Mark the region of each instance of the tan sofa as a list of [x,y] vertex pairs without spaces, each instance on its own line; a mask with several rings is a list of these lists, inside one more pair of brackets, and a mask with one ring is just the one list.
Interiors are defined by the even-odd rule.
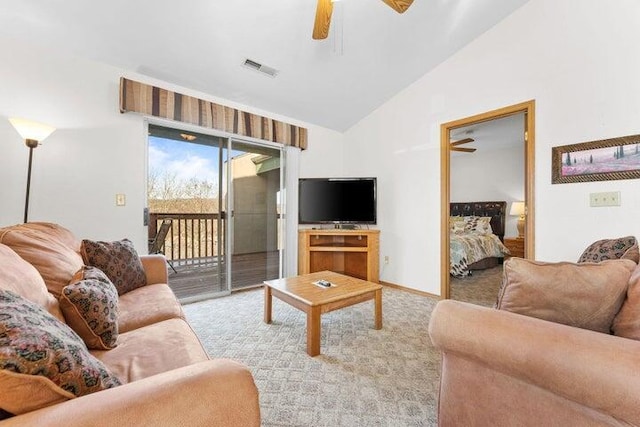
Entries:
[[[181,306],[168,286],[167,268],[163,255],[141,256],[148,284],[118,297],[118,321],[119,333],[116,347],[109,350],[90,350],[124,385],[69,399],[62,399],[53,405],[29,411],[0,421],[1,426],[23,425],[55,426],[147,425],[224,426],[260,426],[258,393],[251,374],[245,366],[230,360],[210,360],[194,332],[185,320]],[[67,230],[54,224],[31,223],[0,229],[0,288],[9,290],[42,307],[64,322],[58,301],[54,296],[83,264],[79,252],[80,242]],[[21,385],[0,380],[0,395],[9,396]],[[47,287],[39,285],[41,276]],[[40,277],[33,276],[36,270]],[[11,402],[19,405],[24,402]]]
[[[432,313],[429,332],[434,346],[442,351],[442,369],[438,412],[439,426],[615,426],[640,425],[640,341],[640,266],[628,278],[628,287],[617,305],[611,305],[615,319],[610,325],[614,332],[623,337],[558,323],[508,311],[487,308],[450,300],[440,301]],[[519,288],[509,295],[511,307],[515,307],[515,297],[524,293],[523,289],[534,282],[536,287],[556,281],[569,270],[596,269],[596,265],[581,266],[558,264],[552,267],[554,274],[541,280],[533,276],[532,269],[545,267],[540,263],[530,262],[526,265],[520,260],[505,264],[505,284],[511,266],[528,273],[515,278],[509,277]],[[549,285],[543,293],[533,298],[528,287],[528,300],[517,309],[538,315],[549,315],[550,310],[533,313],[532,309],[552,293]],[[589,275],[565,274],[571,292],[582,291],[583,286],[574,286],[574,282],[590,279]],[[592,300],[596,315],[602,320],[602,308],[607,304]],[[573,313],[562,320],[570,323],[579,318],[579,313]],[[615,265],[623,270],[630,268],[627,260]],[[498,305],[507,299],[503,286]],[[576,306],[584,302],[583,298],[575,297]],[[566,315],[564,306],[559,315]]]

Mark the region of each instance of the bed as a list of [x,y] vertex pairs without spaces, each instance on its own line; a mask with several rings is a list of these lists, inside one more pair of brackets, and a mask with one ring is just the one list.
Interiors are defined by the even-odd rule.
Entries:
[[450,274],[456,277],[464,277],[470,275],[471,271],[490,268],[498,265],[509,252],[503,243],[505,230],[506,201],[489,201],[487,202],[474,202],[450,203]]

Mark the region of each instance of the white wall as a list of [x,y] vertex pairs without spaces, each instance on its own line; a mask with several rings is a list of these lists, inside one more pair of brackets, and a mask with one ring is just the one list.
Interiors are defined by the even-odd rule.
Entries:
[[510,237],[518,236],[517,225],[518,216],[508,216],[512,201],[524,201],[524,142],[521,146],[487,151],[479,150],[472,154],[466,153],[451,156],[450,171],[450,201],[455,202],[486,201],[507,201],[507,211],[505,231],[505,236]]
[[[0,227],[23,222],[23,214],[28,150],[6,118],[21,117],[50,124],[58,128],[34,153],[29,220],[57,222],[71,229],[78,237],[109,240],[130,237],[140,252],[146,252],[147,231],[142,222],[146,196],[146,138],[143,117],[135,114],[120,114],[118,108],[119,78],[123,76],[303,126],[309,129],[309,148],[301,157],[300,166],[301,174],[320,174],[318,168],[337,173],[342,173],[342,135],[329,130],[217,98],[101,64],[75,58],[62,53],[43,50],[0,37],[0,51],[4,53],[0,72],[0,183]],[[125,207],[115,207],[115,193],[125,193],[128,199]]]
[[310,133],[310,139],[313,135],[313,143],[310,141],[308,149],[300,152],[300,177],[309,178],[332,177],[344,177],[343,134],[326,128],[314,127]]
[[[16,116],[51,124],[58,129],[35,150],[31,187],[29,220],[57,222],[70,228],[81,237],[114,239],[128,237],[140,244],[146,240],[142,226],[142,211],[144,204],[144,181],[145,137],[141,119],[130,115],[121,115],[118,111],[118,79],[121,74],[119,70],[40,50],[5,39],[0,39],[0,48],[5,58],[0,69],[0,131],[2,138],[0,162],[0,179],[4,184],[1,190],[0,226],[22,222],[26,181],[28,150],[6,118]],[[115,193],[126,193],[128,205],[119,208],[115,207]]]
[[[390,255],[390,264],[381,269],[381,279],[436,294],[440,293],[440,124],[531,99],[536,99],[535,195],[536,199],[536,258],[544,260],[575,260],[586,246],[596,239],[631,234],[639,236],[640,193],[637,180],[551,185],[551,147],[593,140],[640,133],[638,114],[640,107],[640,57],[637,53],[637,24],[640,20],[640,2],[633,0],[604,1],[600,0],[536,0],[528,3],[364,119],[345,134],[345,172],[379,176],[379,226],[381,230],[381,256]],[[621,191],[622,207],[590,208],[588,202],[590,191]]]

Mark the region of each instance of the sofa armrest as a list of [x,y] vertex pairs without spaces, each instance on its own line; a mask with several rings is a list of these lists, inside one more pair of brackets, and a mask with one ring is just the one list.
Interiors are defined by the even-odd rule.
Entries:
[[141,261],[147,277],[147,283],[148,285],[161,283],[166,284],[168,283],[168,272],[166,259],[164,255],[160,254],[154,254],[150,255],[144,255],[140,256]]
[[640,424],[640,408],[637,402],[640,395],[640,342],[559,324],[498,310],[447,300],[438,303],[432,314],[429,330],[432,342],[443,353],[439,409],[440,425],[482,425],[485,421],[492,425],[563,425],[564,420],[571,425],[603,425]]
[[230,360],[216,359],[173,370],[114,388],[95,393],[1,421],[0,426],[61,426],[70,427],[101,426],[178,426],[228,426],[233,427],[260,426],[258,393],[251,374],[245,366]]

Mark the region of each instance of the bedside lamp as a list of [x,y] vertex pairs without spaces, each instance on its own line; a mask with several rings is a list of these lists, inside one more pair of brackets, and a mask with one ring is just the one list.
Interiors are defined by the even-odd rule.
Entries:
[[26,146],[29,147],[29,154],[27,178],[26,194],[24,216],[24,223],[28,222],[28,211],[30,188],[30,182],[32,165],[33,149],[35,148],[55,130],[55,128],[48,125],[19,118],[9,118],[10,122],[16,130],[22,137],[25,141]]
[[520,216],[517,223],[518,237],[520,238],[524,238],[525,218],[525,213],[526,211],[525,206],[525,202],[521,201],[513,202],[511,206],[510,213],[511,216]]

